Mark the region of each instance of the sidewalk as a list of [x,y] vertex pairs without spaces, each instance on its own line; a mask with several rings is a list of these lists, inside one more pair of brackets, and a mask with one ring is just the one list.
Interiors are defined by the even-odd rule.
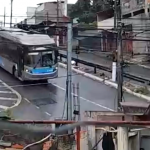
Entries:
[[[77,56],[78,55],[73,52],[72,55],[72,57],[76,58],[90,62],[97,63],[95,64],[100,64],[104,66],[109,67],[111,68],[112,66],[112,61],[108,58],[105,56],[100,56],[100,54],[97,54],[99,55],[89,52],[81,53]],[[125,72],[129,72],[131,74],[145,78],[150,79],[150,65],[142,65],[144,66],[140,65],[141,66],[134,64],[129,64],[131,65],[125,68],[124,69]],[[60,53],[65,54],[66,54],[66,51],[60,51]]]

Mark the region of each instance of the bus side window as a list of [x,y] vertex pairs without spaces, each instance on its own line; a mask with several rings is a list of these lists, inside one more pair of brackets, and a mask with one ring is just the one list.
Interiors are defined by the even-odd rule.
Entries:
[[0,54],[2,57],[3,51],[3,40],[0,36],[0,42],[1,40],[0,45]]
[[25,55],[24,59],[25,65],[31,64],[30,63],[30,59],[29,55]]

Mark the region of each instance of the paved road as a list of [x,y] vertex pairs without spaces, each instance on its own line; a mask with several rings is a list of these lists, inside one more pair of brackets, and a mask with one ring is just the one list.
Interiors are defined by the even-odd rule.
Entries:
[[[104,57],[100,57],[100,55],[98,55],[86,52],[87,53],[81,53],[77,56],[74,52],[72,56],[76,58],[77,58],[87,61],[92,62],[103,65],[109,67],[111,67],[112,63],[112,61],[108,58]],[[138,75],[136,76],[141,76],[141,77],[150,79],[150,69],[145,68],[137,65],[130,65],[130,66],[125,68],[124,70],[125,72],[129,72],[131,74]],[[65,51],[61,51],[61,53],[66,54],[66,52]]]
[[[47,85],[37,84],[28,84],[24,85],[19,81],[15,79],[9,74],[1,69],[0,70],[0,79],[7,83],[8,84],[14,89],[19,92],[22,96],[23,97],[22,102],[19,107],[15,108],[13,112],[16,119],[25,119],[23,120],[31,119],[35,120],[42,119],[40,120],[49,119],[53,119],[53,117],[58,118],[62,117],[63,108],[65,97],[65,92],[66,70],[61,68],[59,68],[59,78],[51,80],[51,84]],[[105,111],[112,110],[112,112],[115,107],[116,95],[116,89],[112,88],[109,87],[103,84],[80,75],[74,74],[73,77],[73,82],[75,83],[79,82],[80,84],[80,91],[81,109],[82,113],[86,110],[94,110]],[[139,103],[145,101],[129,94],[125,93],[124,96],[125,101],[134,101]]]

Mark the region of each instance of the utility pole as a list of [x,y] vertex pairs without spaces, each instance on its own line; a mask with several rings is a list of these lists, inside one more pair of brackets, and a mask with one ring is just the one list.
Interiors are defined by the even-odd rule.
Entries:
[[73,115],[72,106],[72,89],[71,91],[72,87],[72,71],[71,67],[72,51],[72,25],[70,22],[68,25],[68,31],[67,33],[68,37],[67,35],[68,40],[67,42],[68,46],[67,51],[67,87],[66,85],[67,89],[66,92],[67,90],[67,120],[72,120],[72,113]]
[[59,23],[59,0],[57,0],[57,26]]
[[73,86],[73,103],[74,109],[73,107],[74,111],[74,115],[73,120],[76,121],[77,120],[76,115],[76,104],[77,106],[76,101],[76,95],[75,84],[73,82],[72,86],[73,84],[72,88]]
[[121,20],[122,16],[121,13],[122,15],[121,9],[121,5],[120,0],[117,0],[119,1],[115,3],[118,3],[115,5],[117,5],[116,9],[117,15],[116,14],[117,18],[117,28],[118,32],[117,39],[117,56],[118,54],[117,63],[117,74],[118,90],[118,97],[117,95],[118,103],[118,110],[120,110],[120,102],[122,102],[123,92],[122,85],[123,87],[123,72],[122,68],[123,60],[122,43],[122,24]]
[[[55,25],[59,26],[59,0],[57,0],[57,24]],[[57,35],[56,38],[57,46],[59,46],[59,35]]]
[[73,100],[74,110],[74,114],[75,118],[74,116],[74,121],[80,121],[81,117],[80,119],[80,98],[79,94],[80,96],[79,91],[79,83],[77,83],[76,87],[74,83],[73,84]]
[[[115,0],[115,9],[114,13],[115,17],[114,26],[116,31],[118,31],[117,34],[117,76],[118,88],[118,92],[117,97],[118,103],[117,108],[119,112],[121,108],[120,106],[120,102],[122,102],[123,92],[123,66],[123,58],[122,41],[122,31],[123,23],[121,22],[122,20],[121,2],[120,1],[122,0]],[[118,127],[117,130],[117,142],[118,150],[127,150],[129,149],[129,145],[128,140],[129,140],[128,135],[128,128],[126,127]]]
[[5,21],[6,13],[5,6],[4,8],[4,28],[5,26]]
[[13,8],[13,0],[11,0],[11,9],[10,22],[10,29],[12,26],[12,20]]
[[81,121],[80,110],[80,96],[79,83],[77,83],[77,100],[78,112],[79,112],[78,117],[78,121]]
[[[78,82],[76,87],[74,83],[73,84],[73,96],[74,110],[74,117],[75,115],[74,120],[76,121],[80,121],[81,120],[80,115],[80,97],[79,88],[79,84]],[[77,140],[76,146],[77,144],[77,150],[80,150],[80,139],[81,141],[80,134],[81,129],[82,128],[78,127],[76,129],[76,140],[77,138],[76,142]],[[75,90],[76,89],[78,90]]]
[[48,27],[48,11],[46,14],[46,24]]
[[115,32],[117,28],[116,29],[117,25],[116,23],[117,19],[117,10],[116,12],[117,8],[117,0],[113,0],[114,4],[114,28]]
[[[117,49],[114,49],[113,51],[113,55],[112,70],[112,81],[115,82],[116,82],[117,68],[117,50],[116,52]],[[118,18],[117,13],[117,0],[113,0],[112,3],[113,1],[114,13],[114,29],[115,33],[113,34],[117,35],[117,16]],[[118,44],[117,40],[117,36],[113,36],[115,37],[115,42],[114,40],[115,44],[115,48],[117,47],[117,42]],[[118,106],[117,104],[117,108],[118,110]]]
[[64,15],[67,16],[67,6],[68,0],[65,0],[65,6],[64,11]]
[[[78,115],[78,121],[81,121],[81,116],[80,115],[81,113],[80,110],[81,112],[80,107],[80,94],[79,90],[80,92],[79,87],[79,83],[77,83],[77,101]],[[77,150],[80,150],[80,146],[81,140],[80,142],[81,138],[80,135],[81,127],[79,127],[81,126],[77,127]]]
[[[48,24],[48,20],[49,22],[48,18],[49,20],[48,11],[46,14],[46,26],[50,25]],[[48,34],[48,30],[46,30],[46,34]]]

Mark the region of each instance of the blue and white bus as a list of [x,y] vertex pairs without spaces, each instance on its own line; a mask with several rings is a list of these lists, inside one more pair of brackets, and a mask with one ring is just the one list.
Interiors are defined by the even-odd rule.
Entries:
[[0,28],[0,67],[1,67],[22,81],[42,80],[46,81],[48,79],[56,78],[58,75],[58,62],[57,60],[58,52],[54,39],[49,37],[48,35],[43,34],[33,33],[19,29],[14,28]]

